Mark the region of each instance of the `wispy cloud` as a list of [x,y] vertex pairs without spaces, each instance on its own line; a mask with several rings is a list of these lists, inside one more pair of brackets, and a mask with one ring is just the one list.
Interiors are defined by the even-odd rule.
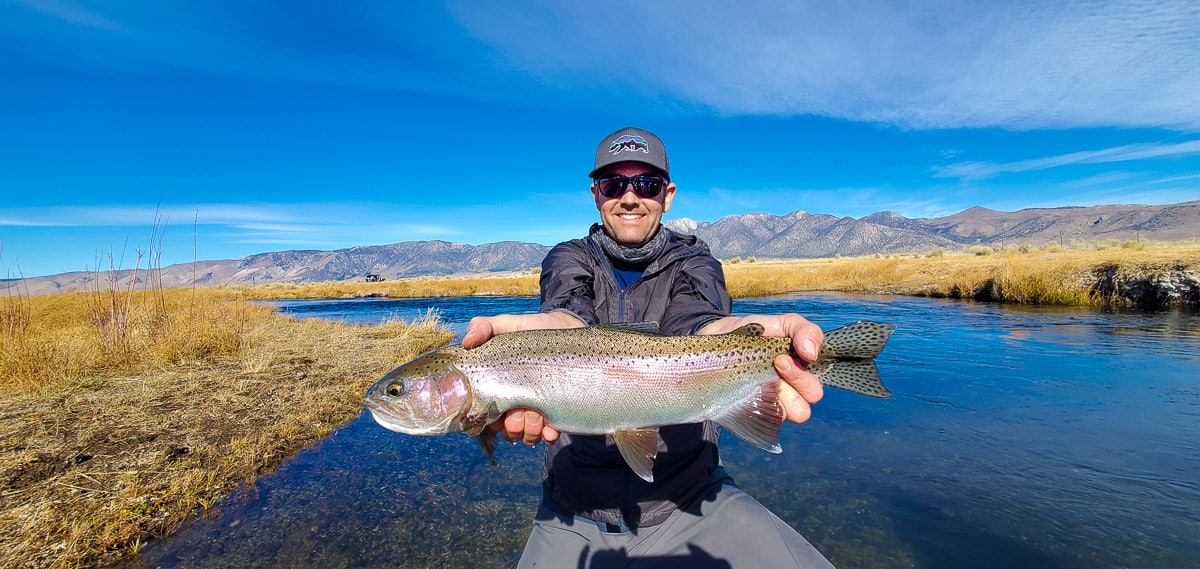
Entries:
[[1200,140],[1171,144],[1134,144],[1105,149],[1076,152],[1047,157],[1003,163],[980,161],[970,161],[951,164],[938,168],[934,177],[973,180],[990,178],[1002,174],[1044,170],[1071,165],[1113,163],[1169,157],[1179,157],[1200,155]]
[[16,0],[16,3],[30,8],[36,11],[71,24],[105,30],[118,30],[122,28],[119,24],[96,11],[71,0]]
[[998,126],[1021,128],[1111,125],[1200,128],[1200,109],[1194,96],[1200,89],[1200,54],[1193,39],[1200,34],[1200,4],[1186,0],[1141,3],[1077,1],[1026,3],[885,2],[854,0],[848,2],[654,3],[567,3],[542,11],[479,12],[463,9],[460,16],[472,31],[503,55],[506,64],[557,86],[567,77],[623,101],[662,98],[727,114],[795,115],[812,114],[920,128]]
[[[0,22],[0,35],[19,36],[31,52],[68,61],[90,61],[107,66],[190,70],[207,73],[366,86],[523,102],[532,98],[572,108],[654,114],[815,115],[920,128],[999,127],[1022,129],[1106,126],[1200,129],[1200,53],[1193,38],[1200,37],[1200,4],[1191,0],[1009,3],[880,2],[872,0],[837,2],[657,2],[551,3],[520,10],[471,2],[450,2],[445,8],[406,3],[384,8],[288,6],[289,18],[239,2],[192,4],[125,4],[91,8],[61,0],[25,3],[53,20]],[[329,40],[317,44],[298,39],[316,31]]]

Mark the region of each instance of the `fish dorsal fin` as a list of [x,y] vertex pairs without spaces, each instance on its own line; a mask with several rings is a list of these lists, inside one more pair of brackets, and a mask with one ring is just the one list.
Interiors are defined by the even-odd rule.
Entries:
[[631,322],[613,323],[597,326],[600,328],[607,328],[624,332],[632,332],[653,335],[660,335],[660,324],[656,321],[643,321],[639,322]]
[[639,476],[648,482],[653,482],[653,459],[657,456],[659,436],[657,427],[648,428],[621,430],[613,433],[612,437],[620,453],[632,470]]
[[779,400],[780,380],[775,380],[760,385],[753,394],[713,420],[740,438],[758,447],[773,453],[782,453],[778,440],[781,425],[785,417],[785,412]]
[[762,336],[765,331],[765,329],[763,325],[756,323],[752,323],[740,327],[728,333],[728,335],[749,336]]

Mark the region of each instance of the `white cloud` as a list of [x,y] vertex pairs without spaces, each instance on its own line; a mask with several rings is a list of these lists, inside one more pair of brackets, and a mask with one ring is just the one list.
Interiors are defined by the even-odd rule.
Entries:
[[1003,163],[972,161],[951,164],[937,169],[935,177],[975,180],[989,178],[1001,174],[1045,170],[1065,166],[1085,164],[1115,163],[1158,158],[1191,156],[1200,154],[1200,140],[1171,144],[1134,144],[1105,149],[1076,152],[1047,157]]

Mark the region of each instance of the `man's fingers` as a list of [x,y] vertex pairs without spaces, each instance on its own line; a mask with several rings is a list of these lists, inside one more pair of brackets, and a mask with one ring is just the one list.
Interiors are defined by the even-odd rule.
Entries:
[[823,386],[815,376],[797,363],[795,359],[788,355],[779,355],[774,361],[775,369],[784,380],[781,390],[780,400],[784,407],[789,421],[802,422],[811,417],[811,410],[810,405],[817,403],[823,396]]
[[811,408],[808,402],[803,399],[788,383],[782,383],[780,393],[780,402],[784,409],[787,420],[796,423],[801,423],[807,421],[811,416]]
[[539,413],[534,411],[524,411],[523,416],[523,442],[531,447],[541,441],[544,424],[543,416]]
[[819,347],[824,339],[823,331],[816,325],[797,314],[788,314],[783,317],[781,324],[785,335],[792,338],[794,348],[803,360],[811,362],[816,360],[819,355]]
[[516,410],[506,413],[503,423],[503,428],[500,433],[503,439],[511,443],[517,442],[523,438],[525,427],[525,422],[524,413],[520,410]]

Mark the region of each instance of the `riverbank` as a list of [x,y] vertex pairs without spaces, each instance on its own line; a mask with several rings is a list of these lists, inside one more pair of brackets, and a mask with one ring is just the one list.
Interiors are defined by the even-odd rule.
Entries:
[[1010,303],[1085,306],[1116,305],[1146,307],[1200,304],[1200,245],[1177,244],[1152,247],[1113,247],[1056,251],[1010,249],[1001,252],[979,247],[974,253],[949,255],[937,251],[921,255],[725,264],[730,293],[735,297],[749,297],[790,292],[830,291],[909,295]]
[[[433,316],[410,325],[351,326],[327,321],[285,319],[252,299],[516,295],[536,295],[538,275],[531,271],[506,275],[410,279],[372,283],[335,283],[131,291],[116,287],[89,293],[0,297],[0,555],[0,567],[103,567],[134,555],[145,541],[164,537],[232,492],[360,413],[365,386],[392,367],[452,339]],[[729,291],[737,297],[816,291],[867,292],[1054,304],[1143,303],[1196,303],[1200,245],[1074,251],[985,251],[964,255],[939,254],[843,259],[725,262]]]
[[[319,440],[361,412],[362,393],[369,384],[392,367],[451,339],[434,317],[409,325],[352,326],[323,320],[298,320],[278,316],[269,308],[203,291],[170,290],[117,295],[120,322],[97,322],[97,302],[112,298],[81,294],[25,298],[21,312],[14,309],[11,297],[5,308],[0,379],[0,567],[90,567],[111,565],[136,553],[147,540],[165,537],[242,485],[271,470],[296,451]],[[24,312],[15,323],[9,315]]]

